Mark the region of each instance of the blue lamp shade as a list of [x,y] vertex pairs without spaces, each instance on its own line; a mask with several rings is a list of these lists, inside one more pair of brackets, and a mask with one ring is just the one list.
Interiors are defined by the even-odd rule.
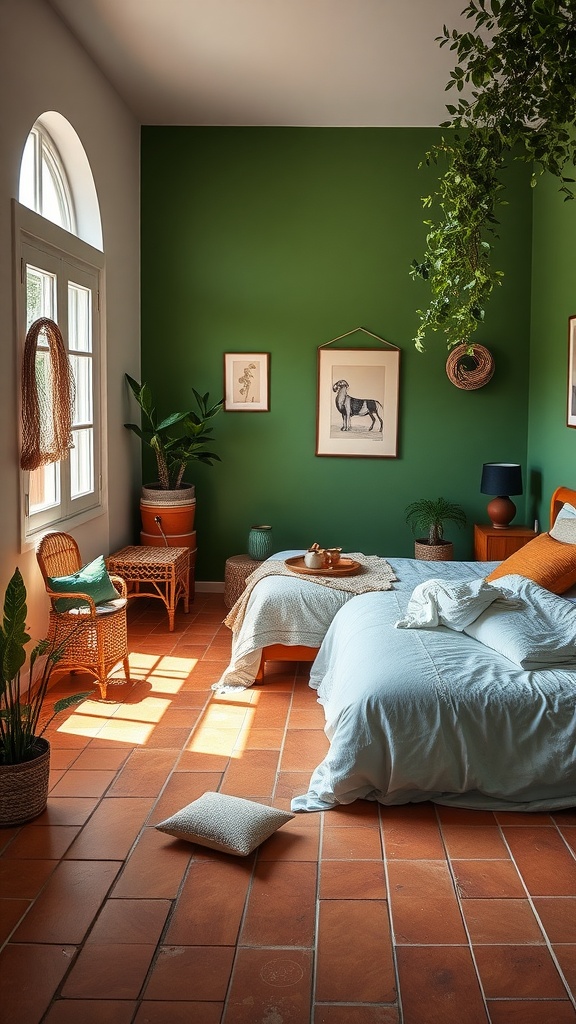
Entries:
[[521,468],[520,464],[500,463],[488,463],[483,465],[481,484],[481,493],[495,495],[494,499],[486,506],[493,528],[502,529],[508,528],[516,513],[516,508],[509,495],[518,495],[523,493]]

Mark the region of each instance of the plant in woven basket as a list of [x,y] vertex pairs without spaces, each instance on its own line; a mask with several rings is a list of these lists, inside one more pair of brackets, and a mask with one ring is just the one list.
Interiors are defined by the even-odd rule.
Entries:
[[[45,741],[39,742],[48,725],[57,714],[88,696],[90,692],[78,693],[58,700],[47,717],[42,714],[52,671],[62,655],[62,648],[51,648],[47,640],[40,641],[31,652],[28,671],[24,676],[23,671],[26,660],[26,647],[31,638],[26,631],[26,588],[18,567],[7,585],[4,599],[3,620],[0,630],[0,765],[16,765],[31,761],[43,754]],[[27,686],[23,685],[27,676]]]
[[427,533],[427,538],[423,537],[417,543],[432,545],[439,545],[444,543],[444,524],[449,521],[455,523],[460,527],[466,525],[466,514],[460,505],[440,497],[436,499],[422,499],[409,504],[405,510],[406,521],[411,528],[414,535],[420,532]]
[[209,393],[202,395],[192,388],[200,415],[192,410],[171,413],[163,418],[159,417],[155,408],[150,387],[147,383],[140,384],[127,373],[126,378],[132,392],[142,411],[142,426],[132,423],[123,424],[126,428],[134,432],[154,453],[156,459],[159,485],[162,490],[177,490],[182,484],[185,472],[189,464],[196,460],[209,465],[221,460],[218,455],[206,449],[206,445],[212,442],[210,421],[223,407],[223,399],[209,406]]

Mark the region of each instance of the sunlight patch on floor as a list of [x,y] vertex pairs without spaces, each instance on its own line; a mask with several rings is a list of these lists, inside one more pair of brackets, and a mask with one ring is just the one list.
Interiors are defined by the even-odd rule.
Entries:
[[198,657],[175,657],[170,654],[161,655],[155,654],[143,654],[137,651],[132,651],[130,655],[130,676],[133,680],[142,679],[150,682],[165,681],[167,690],[176,693],[194,670],[198,664]]
[[129,743],[136,746],[143,746],[147,744],[153,733],[156,723],[149,724],[137,721],[133,722],[127,721],[123,719],[110,719],[102,728],[98,735],[98,739],[111,739],[120,742]]
[[254,715],[254,710],[249,706],[229,707],[216,704],[211,704],[207,709],[201,721],[196,728],[192,737],[186,749],[192,752],[227,756],[237,758],[241,757],[245,746],[245,737],[249,735],[251,725]]
[[150,655],[139,652],[131,652],[130,657],[130,672],[132,681],[146,681],[150,686],[153,692],[159,692],[176,694],[180,691],[185,681],[194,670],[198,663],[198,659],[167,656]]
[[92,715],[79,710],[68,717],[57,729],[58,733],[92,737],[99,735],[100,731],[108,720],[108,716],[102,716]]
[[158,724],[167,710],[171,705],[171,700],[167,699],[162,699],[156,696],[146,696],[134,704],[122,704],[118,706],[114,716],[114,720],[121,720],[145,723],[153,723]]

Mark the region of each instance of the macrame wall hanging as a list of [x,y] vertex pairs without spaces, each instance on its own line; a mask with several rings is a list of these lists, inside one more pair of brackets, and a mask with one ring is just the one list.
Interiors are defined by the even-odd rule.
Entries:
[[[23,470],[34,470],[44,465],[60,461],[68,457],[70,448],[74,447],[72,436],[72,424],[75,395],[75,384],[71,366],[58,325],[50,318],[40,318],[33,323],[27,333],[24,352],[22,376],[22,444],[20,465]],[[45,337],[49,347],[45,358],[39,360],[38,339],[42,333]]]

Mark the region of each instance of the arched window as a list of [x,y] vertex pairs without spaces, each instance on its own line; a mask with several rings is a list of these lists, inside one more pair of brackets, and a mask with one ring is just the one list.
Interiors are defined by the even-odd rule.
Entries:
[[76,221],[69,183],[57,147],[43,122],[39,118],[28,136],[21,163],[19,190],[19,201],[46,218],[76,235]]
[[[23,150],[19,184],[19,204],[14,204],[20,282],[19,311],[19,342],[23,350],[25,336],[32,323],[44,316],[58,323],[74,375],[76,393],[72,429],[74,445],[67,459],[22,473],[22,538],[24,546],[34,542],[37,532],[62,525],[63,529],[100,513],[105,491],[101,441],[104,397],[101,385],[101,319],[100,315],[104,262],[101,246],[102,235],[95,187],[85,152],[73,127],[60,115],[52,111],[38,119],[31,130]],[[48,362],[48,340],[40,334],[36,358],[37,371],[43,380]]]

